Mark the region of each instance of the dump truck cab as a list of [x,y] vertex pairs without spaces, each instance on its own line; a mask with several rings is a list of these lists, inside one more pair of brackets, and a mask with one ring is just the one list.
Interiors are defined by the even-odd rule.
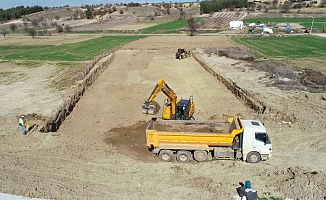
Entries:
[[271,157],[272,153],[272,145],[268,135],[265,127],[261,122],[253,120],[241,120],[242,124],[243,128],[244,127],[242,143],[243,158],[247,160],[247,162],[258,162],[261,160],[266,160]]

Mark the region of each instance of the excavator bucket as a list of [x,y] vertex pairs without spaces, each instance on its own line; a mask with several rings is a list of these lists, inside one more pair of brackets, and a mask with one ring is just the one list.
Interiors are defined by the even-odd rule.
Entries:
[[153,101],[149,102],[145,102],[142,106],[142,110],[143,114],[155,115],[158,111],[160,108],[159,104],[157,102]]

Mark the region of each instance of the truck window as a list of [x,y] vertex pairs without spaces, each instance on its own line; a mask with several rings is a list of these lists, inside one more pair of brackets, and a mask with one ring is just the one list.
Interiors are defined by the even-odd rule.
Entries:
[[268,133],[255,133],[255,139],[258,141],[264,142],[264,144],[270,144],[271,143],[267,134]]

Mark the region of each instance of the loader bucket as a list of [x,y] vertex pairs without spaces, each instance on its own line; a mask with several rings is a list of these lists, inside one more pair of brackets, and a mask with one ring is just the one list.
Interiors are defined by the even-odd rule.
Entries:
[[142,105],[142,110],[143,114],[155,115],[158,111],[160,108],[159,104],[157,102],[153,101],[151,102],[146,102],[143,104]]

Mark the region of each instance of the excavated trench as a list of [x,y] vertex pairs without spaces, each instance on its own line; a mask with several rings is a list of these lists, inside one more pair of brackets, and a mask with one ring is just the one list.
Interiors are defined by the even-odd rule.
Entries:
[[252,109],[258,113],[264,113],[266,109],[266,107],[263,102],[260,101],[253,98],[250,92],[247,91],[242,88],[241,88],[233,81],[227,78],[226,77],[210,68],[205,62],[200,59],[198,55],[194,54],[193,55],[193,56],[198,63],[207,71],[223,84],[240,100],[247,106]]
[[[99,56],[93,60],[91,64],[86,68],[84,72],[80,74],[76,77],[79,81],[77,82],[78,86],[74,91],[70,98],[63,103],[53,116],[46,120],[45,124],[40,128],[40,132],[56,132],[60,126],[67,117],[73,110],[76,105],[86,91],[87,88],[92,85],[99,76],[107,67],[112,61],[114,57],[114,51],[108,52]],[[101,60],[105,58],[105,61]]]

